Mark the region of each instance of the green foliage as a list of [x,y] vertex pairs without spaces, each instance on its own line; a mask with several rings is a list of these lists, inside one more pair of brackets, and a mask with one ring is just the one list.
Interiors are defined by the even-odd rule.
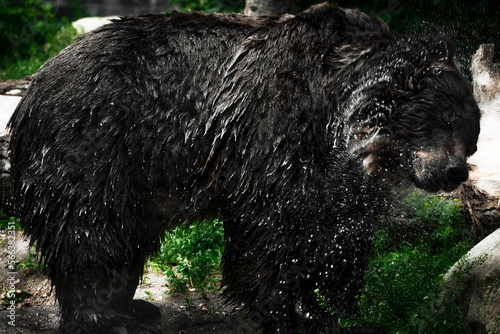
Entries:
[[316,291],[318,303],[325,311],[339,318],[339,324],[345,328],[364,325],[382,327],[389,333],[469,333],[456,303],[463,290],[463,278],[477,263],[461,260],[453,280],[454,286],[446,297],[446,303],[441,303],[443,297],[441,293],[444,289],[444,276],[451,266],[457,262],[473,245],[472,238],[462,217],[459,203],[455,200],[447,200],[441,197],[429,198],[413,193],[402,202],[403,209],[410,222],[427,225],[426,230],[431,232],[422,233],[421,238],[413,243],[402,241],[397,249],[393,247],[387,231],[379,230],[375,236],[374,253],[365,276],[364,286],[359,297],[360,315],[341,314],[331,308],[322,296],[320,291]]
[[23,1],[11,0],[4,0],[0,2],[0,16],[2,20],[0,23],[0,48],[8,54],[12,55],[14,52],[23,57],[29,56],[33,49],[44,43],[47,35],[54,35],[60,29],[54,17],[52,5],[43,2],[39,0],[27,0]]
[[171,292],[180,292],[185,293],[189,287],[194,288],[204,295],[215,288],[220,278],[219,270],[224,244],[223,223],[217,219],[213,221],[197,223],[189,225],[183,224],[170,233],[167,233],[165,239],[162,243],[159,253],[153,260],[165,274],[167,278],[167,285]]
[[147,296],[147,300],[150,301],[154,301],[153,294],[153,292],[149,290],[147,291],[145,291],[145,293]]
[[[337,321],[341,328],[362,327],[367,324],[366,319],[341,312],[333,308],[328,302],[326,298],[318,288],[314,292],[317,301],[322,310],[327,313],[337,318]],[[330,334],[329,328],[325,328],[322,334]]]
[[31,296],[31,295],[32,294],[27,291],[11,291],[5,288],[0,296],[0,304],[6,306],[11,305],[11,302],[14,302],[14,304],[18,303],[27,298]]
[[242,12],[245,6],[245,0],[170,0],[168,1],[174,4],[179,4],[182,6],[182,10],[186,11],[188,10],[210,12]]
[[[0,211],[0,230],[12,229],[12,228],[16,230],[21,230],[20,224],[18,219],[16,217],[12,217],[7,215],[1,210]],[[9,227],[12,226],[14,227]]]
[[[25,268],[32,270],[44,270],[44,265],[43,261],[39,261],[38,256],[36,249],[36,246],[32,246],[29,251],[29,254],[27,258],[21,261],[17,260],[15,262],[15,268],[9,268],[16,271]],[[8,216],[0,209],[0,230],[7,230],[11,231],[14,230],[18,231],[22,230],[20,224],[19,220],[15,217]],[[4,238],[1,242],[3,244],[7,243],[7,238]]]
[[12,0],[1,0],[0,5],[0,49],[2,53],[0,57],[0,79],[4,80],[21,78],[34,73],[47,59],[55,55],[72,42],[77,33],[75,29],[64,19],[60,21],[54,16],[54,9],[52,5],[42,0],[26,0],[22,1]]
[[432,233],[422,233],[420,243],[426,245],[426,249],[433,254],[446,255],[455,259],[454,262],[473,246],[472,236],[469,229],[464,222],[461,211],[461,207],[457,199],[447,200],[442,197],[427,197],[415,192],[408,196],[403,200],[403,204],[407,217],[409,217],[411,222],[422,222]]
[[[371,261],[365,277],[365,285],[359,300],[363,317],[386,328],[390,333],[469,333],[456,306],[452,303],[438,310],[439,294],[443,290],[444,275],[454,263],[462,257],[473,245],[470,233],[463,220],[458,201],[445,200],[441,197],[427,198],[415,193],[405,199],[403,204],[412,221],[422,223],[431,227],[432,232],[422,234],[421,239],[412,244],[403,241],[397,250],[388,250],[388,234],[383,229],[377,233],[375,244],[375,256]],[[469,270],[472,266],[463,266],[462,274]]]
[[38,253],[36,249],[36,246],[31,246],[29,250],[29,254],[27,258],[21,261],[17,262],[18,270],[25,268],[30,270],[31,271],[40,271],[42,272],[46,270],[45,268],[44,261],[39,259]]

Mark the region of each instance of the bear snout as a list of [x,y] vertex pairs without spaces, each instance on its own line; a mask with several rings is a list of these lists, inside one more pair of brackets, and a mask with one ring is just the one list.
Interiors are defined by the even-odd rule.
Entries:
[[457,186],[464,182],[468,180],[469,174],[468,168],[465,162],[464,160],[464,162],[459,164],[455,164],[448,166],[445,173],[446,179],[450,184],[457,185]]
[[467,181],[469,176],[469,170],[466,161],[465,155],[457,155],[449,157],[449,154],[443,151],[426,152],[419,151],[411,155],[408,159],[408,174],[409,178],[417,187],[430,192],[444,191],[449,192],[454,190],[459,187],[461,183]]

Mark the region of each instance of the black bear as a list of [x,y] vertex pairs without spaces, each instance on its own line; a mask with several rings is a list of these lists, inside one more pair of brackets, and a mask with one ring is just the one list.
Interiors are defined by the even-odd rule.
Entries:
[[12,140],[11,144],[12,174],[17,210],[23,227],[43,256],[59,301],[62,319],[58,333],[159,333],[158,329],[137,319],[144,308],[155,314],[158,310],[132,299],[147,256],[157,251],[162,234],[180,223],[219,217],[224,221],[226,247],[223,259],[223,287],[228,300],[244,303],[267,333],[298,333],[302,325],[309,334],[336,327],[336,317],[322,312],[313,292],[318,289],[331,306],[342,312],[353,312],[370,251],[375,218],[391,204],[391,189],[410,182],[428,191],[452,190],[469,177],[466,158],[474,152],[479,131],[479,110],[454,62],[454,44],[447,39],[400,36],[390,32],[382,22],[357,10],[346,10],[324,3],[294,16],[252,18],[239,15],[189,13],[123,18],[85,35],[49,61],[35,75],[27,93],[11,118]]

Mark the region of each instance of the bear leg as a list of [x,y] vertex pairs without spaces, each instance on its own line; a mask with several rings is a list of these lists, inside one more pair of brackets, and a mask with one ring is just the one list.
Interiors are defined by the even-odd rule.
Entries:
[[[95,334],[113,333],[142,334],[161,334],[159,330],[154,327],[143,323],[159,315],[159,309],[146,301],[132,300],[142,271],[144,257],[140,257],[134,260],[132,264],[118,266],[116,260],[113,265],[103,265],[102,260],[104,255],[92,262],[87,262],[85,266],[81,263],[82,254],[75,256],[71,265],[64,265],[49,266],[56,292],[61,308],[61,322],[58,334],[90,333]],[[86,268],[88,272],[83,272],[80,268]],[[62,275],[63,271],[69,274]]]

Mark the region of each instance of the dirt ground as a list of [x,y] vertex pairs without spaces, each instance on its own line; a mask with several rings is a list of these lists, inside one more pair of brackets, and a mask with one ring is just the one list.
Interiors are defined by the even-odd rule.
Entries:
[[[145,282],[139,286],[136,292],[135,299],[147,300],[160,307],[163,316],[155,323],[161,329],[163,334],[248,334],[257,333],[256,326],[250,322],[239,308],[225,304],[217,292],[204,299],[197,293],[192,291],[187,294],[168,294],[163,275],[151,270],[145,273]],[[59,321],[58,308],[55,298],[55,293],[51,289],[50,280],[43,274],[31,268],[24,268],[12,275],[5,265],[8,253],[5,233],[0,233],[0,257],[2,265],[0,269],[0,277],[2,281],[2,293],[9,289],[12,282],[17,293],[28,292],[32,295],[21,300],[16,303],[14,312],[5,305],[0,306],[0,333],[16,334],[21,333],[31,334],[36,333],[56,333]],[[28,241],[18,232],[16,238],[16,260],[22,261],[29,257]],[[16,319],[12,327],[12,319]]]

